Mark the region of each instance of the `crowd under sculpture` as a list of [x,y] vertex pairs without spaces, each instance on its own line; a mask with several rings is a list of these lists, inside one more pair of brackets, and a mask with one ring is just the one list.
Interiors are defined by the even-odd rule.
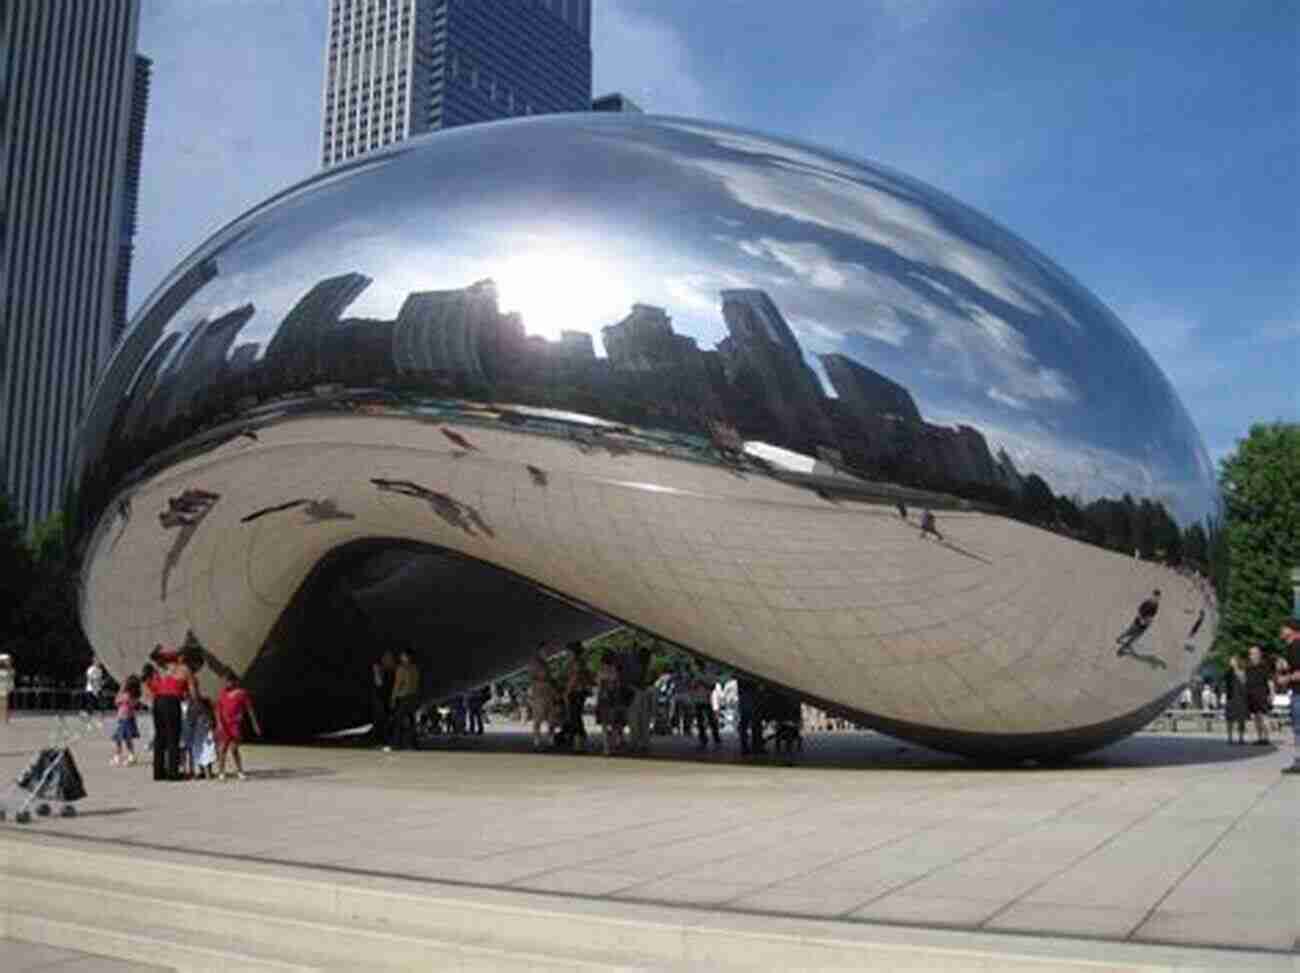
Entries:
[[[68,507],[83,560],[82,620],[93,645],[114,672],[137,671],[154,643],[197,639],[215,671],[236,670],[257,694],[268,732],[286,738],[366,723],[368,665],[382,648],[412,648],[431,701],[519,669],[540,641],[584,638],[627,624],[896,736],[979,757],[1055,757],[1094,748],[1141,727],[1188,680],[1214,636],[1214,607],[1197,579],[1164,563],[1205,540],[1201,523],[1217,506],[1213,471],[1198,435],[1164,375],[1123,324],[1090,293],[1030,245],[944,194],[890,170],[769,136],[686,119],[585,113],[471,126],[412,140],[296,185],[229,224],[185,260],[141,308],[97,390],[82,433]],[[1163,591],[1155,621],[1122,653],[1116,642],[1154,588]],[[938,535],[919,530],[922,511],[934,511]]]

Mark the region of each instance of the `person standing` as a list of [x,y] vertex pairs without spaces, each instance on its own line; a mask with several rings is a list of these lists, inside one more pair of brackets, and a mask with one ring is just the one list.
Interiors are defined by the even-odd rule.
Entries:
[[629,700],[628,718],[629,730],[629,751],[636,753],[648,753],[655,696],[654,686],[650,676],[652,655],[649,647],[642,645],[634,651],[625,654],[622,679],[625,693]]
[[393,714],[392,730],[386,751],[393,748],[402,749],[414,744],[414,719],[419,697],[420,673],[410,650],[401,650],[395,672],[391,700]]
[[573,641],[566,646],[570,654],[569,668],[565,686],[567,709],[566,734],[571,742],[573,752],[586,752],[588,738],[585,726],[584,713],[585,701],[591,686],[591,676],[582,657],[583,649],[581,642]]
[[114,745],[114,754],[111,761],[112,766],[130,766],[135,764],[134,740],[139,737],[136,713],[141,695],[141,681],[139,676],[131,675],[115,696],[116,722],[112,738]]
[[85,672],[85,682],[82,707],[83,711],[93,714],[99,710],[100,698],[104,685],[104,670],[96,655],[92,655],[90,664]]
[[391,652],[385,651],[371,666],[372,720],[371,743],[375,746],[383,746],[387,741],[392,721],[391,700],[395,669],[395,660]]
[[[1251,715],[1245,694],[1245,663],[1239,653],[1231,657],[1227,664],[1227,674],[1222,678],[1227,697],[1227,705],[1223,711],[1223,721],[1227,726],[1227,742],[1232,743],[1245,743],[1245,722]],[[1236,740],[1232,739],[1232,733],[1236,729]]]
[[707,748],[710,731],[715,749],[721,745],[718,719],[712,705],[712,681],[703,672],[693,674],[691,681],[691,690],[692,713],[696,727],[698,739],[697,749],[702,750]]
[[153,780],[158,781],[174,781],[180,779],[180,753],[182,714],[181,700],[192,697],[194,686],[192,673],[175,650],[158,645],[150,656],[162,668],[151,675],[146,686],[150,697],[155,727],[153,763]]
[[597,694],[596,719],[602,729],[603,747],[604,755],[609,756],[622,749],[622,728],[625,721],[620,674],[613,652],[607,652],[601,660],[597,677]]
[[[1229,667],[1224,683],[1226,694],[1225,721],[1229,743],[1245,744],[1245,728],[1249,715],[1246,686],[1246,671],[1241,654],[1235,654],[1229,660]],[[1234,728],[1237,732],[1237,737],[1234,741]]]
[[233,758],[234,766],[239,780],[246,780],[240,747],[243,739],[243,720],[247,714],[255,733],[260,736],[261,730],[251,697],[240,685],[238,677],[232,672],[227,674],[224,686],[218,697],[215,714],[218,743],[218,779],[224,781],[226,777],[226,763],[228,755]]
[[559,728],[553,716],[553,711],[559,694],[553,683],[544,654],[546,643],[541,643],[529,664],[529,708],[532,725],[534,750],[542,747],[541,727],[544,722],[553,736]]
[[760,709],[760,688],[757,681],[747,676],[738,676],[737,683],[738,733],[742,755],[765,753],[762,734],[762,723]]
[[1285,774],[1300,774],[1300,617],[1292,616],[1282,623],[1279,635],[1285,645],[1284,655],[1279,661],[1277,679],[1279,690],[1284,687],[1290,692],[1289,712],[1293,737],[1293,762],[1281,772]]
[[480,687],[469,692],[466,696],[466,708],[468,716],[468,734],[473,735],[483,735],[485,731],[484,709],[491,692],[489,687]]
[[16,675],[10,654],[0,654],[0,723],[8,724],[10,717],[10,697],[16,685]]
[[1135,618],[1128,628],[1116,639],[1117,648],[1116,656],[1132,655],[1132,645],[1148,630],[1158,614],[1161,597],[1161,589],[1154,589],[1151,596],[1139,605]]
[[1246,690],[1248,711],[1253,721],[1256,733],[1255,745],[1264,746],[1269,744],[1266,716],[1271,713],[1273,690],[1271,679],[1272,671],[1263,658],[1262,649],[1257,645],[1252,645],[1248,651],[1248,660],[1246,668]]

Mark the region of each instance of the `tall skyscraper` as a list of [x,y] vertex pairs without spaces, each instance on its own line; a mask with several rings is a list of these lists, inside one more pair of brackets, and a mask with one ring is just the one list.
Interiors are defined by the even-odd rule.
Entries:
[[59,509],[74,436],[90,391],[124,325],[150,62],[136,55],[139,0],[104,2],[52,2],[48,0],[4,0],[0,5],[0,483],[28,524]]
[[331,0],[323,94],[322,165],[326,168],[419,133],[465,124],[531,114],[590,110],[591,102],[591,0]]

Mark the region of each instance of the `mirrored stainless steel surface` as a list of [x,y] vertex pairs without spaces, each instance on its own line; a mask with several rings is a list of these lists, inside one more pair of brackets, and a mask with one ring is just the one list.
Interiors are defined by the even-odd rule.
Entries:
[[[154,643],[196,636],[215,663],[248,674],[281,732],[328,730],[367,719],[366,678],[375,651],[413,647],[431,699],[518,668],[540,640],[589,636],[619,623],[634,626],[896,734],[967,753],[1018,756],[1086,750],[1135,729],[1187,679],[1213,636],[1214,609],[1196,578],[1161,564],[1217,504],[1212,467],[1185,410],[1150,355],[1099,300],[1027,243],[939,191],[881,167],[760,134],[684,119],[587,114],[477,125],[422,138],[295,186],[231,223],[186,259],[144,305],[98,388],[83,431],[69,507],[84,550],[82,619],[97,650],[121,671],[136,669]],[[1153,623],[1119,651],[1138,605],[1158,587],[1163,595]]]

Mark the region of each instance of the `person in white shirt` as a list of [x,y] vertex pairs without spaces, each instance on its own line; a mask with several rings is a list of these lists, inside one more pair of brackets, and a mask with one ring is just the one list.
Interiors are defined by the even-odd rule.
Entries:
[[11,658],[8,654],[0,654],[0,723],[8,723],[10,718],[9,707],[10,694],[14,691],[16,681],[16,675]]
[[92,657],[91,663],[85,673],[85,684],[83,704],[83,709],[93,713],[98,710],[100,697],[104,683],[104,671],[96,655]]

